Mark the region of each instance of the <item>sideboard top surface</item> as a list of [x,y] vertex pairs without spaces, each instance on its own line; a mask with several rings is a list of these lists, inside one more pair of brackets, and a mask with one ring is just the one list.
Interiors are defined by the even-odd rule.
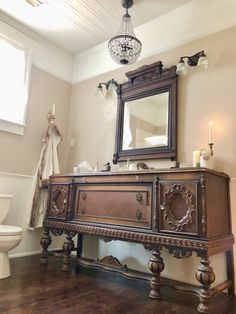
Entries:
[[206,168],[201,168],[188,167],[184,168],[172,168],[150,169],[141,170],[129,171],[131,170],[123,171],[117,171],[85,172],[72,173],[64,174],[54,174],[53,177],[74,177],[95,176],[111,176],[130,175],[134,175],[151,174],[158,175],[156,174],[187,173],[199,173],[203,174],[203,173],[216,175],[219,176],[229,179],[229,177],[227,174]]

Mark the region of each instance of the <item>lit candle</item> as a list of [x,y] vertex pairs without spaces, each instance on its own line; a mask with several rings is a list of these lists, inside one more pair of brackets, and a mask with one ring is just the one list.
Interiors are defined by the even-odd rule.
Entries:
[[55,115],[55,104],[53,104],[52,115]]
[[197,151],[193,151],[193,167],[200,167],[200,155],[201,151],[199,150],[195,150]]
[[210,121],[209,124],[209,143],[213,143],[212,139],[212,135],[213,121]]

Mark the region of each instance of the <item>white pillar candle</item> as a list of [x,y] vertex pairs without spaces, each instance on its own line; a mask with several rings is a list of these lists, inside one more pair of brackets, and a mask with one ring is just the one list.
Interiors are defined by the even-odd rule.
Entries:
[[53,104],[52,113],[52,115],[55,115],[55,104]]
[[209,143],[213,143],[212,139],[212,135],[213,121],[210,121],[209,124]]
[[196,150],[194,151],[193,152],[193,167],[200,167],[200,150]]

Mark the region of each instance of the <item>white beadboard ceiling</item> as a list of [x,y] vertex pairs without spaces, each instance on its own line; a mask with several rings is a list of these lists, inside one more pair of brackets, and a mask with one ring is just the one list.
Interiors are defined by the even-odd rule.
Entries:
[[[24,0],[0,0],[0,8],[2,12],[12,17],[23,24],[30,29],[72,54],[77,54],[108,40],[116,34],[120,25],[122,16],[125,12],[120,0],[43,0],[44,4],[34,7]],[[134,28],[141,25],[149,22],[167,13],[172,10],[191,2],[193,0],[134,0],[134,6],[129,10]]]

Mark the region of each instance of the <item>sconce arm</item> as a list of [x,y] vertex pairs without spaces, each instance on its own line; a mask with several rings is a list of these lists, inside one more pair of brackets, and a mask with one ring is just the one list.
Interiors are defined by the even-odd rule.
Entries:
[[192,56],[184,56],[180,58],[180,60],[187,59],[187,64],[190,66],[196,66],[198,63],[199,58],[205,56],[205,55],[204,51],[201,51],[197,53]]

